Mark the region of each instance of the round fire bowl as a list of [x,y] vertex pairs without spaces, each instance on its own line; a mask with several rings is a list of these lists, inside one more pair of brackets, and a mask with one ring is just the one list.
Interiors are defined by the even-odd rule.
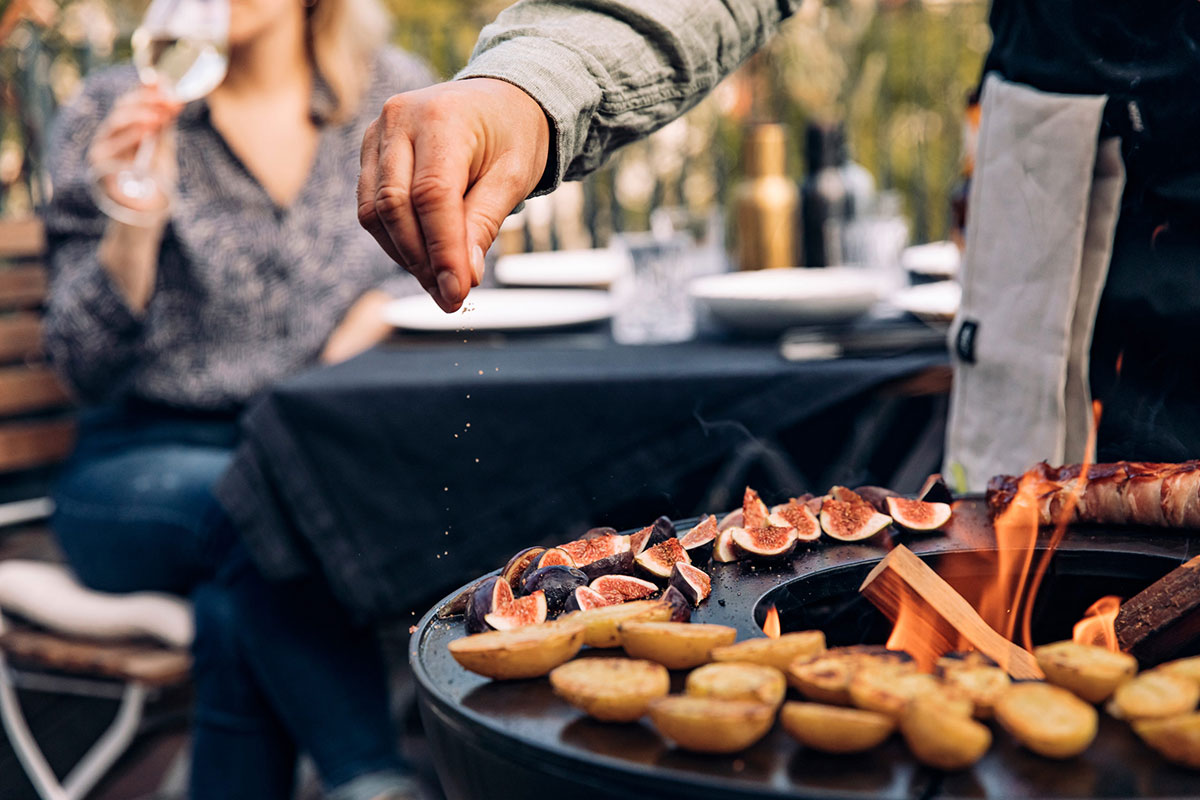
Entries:
[[[1143,745],[1124,724],[1101,713],[1100,733],[1091,749],[1075,759],[1054,762],[1021,749],[1001,731],[989,753],[970,770],[949,775],[919,766],[897,736],[870,753],[834,757],[803,748],[777,726],[749,750],[732,756],[694,755],[675,749],[647,723],[607,724],[593,721],[555,696],[546,679],[496,683],[465,671],[449,655],[447,643],[466,634],[461,617],[438,620],[439,604],[422,619],[412,640],[410,654],[425,731],[445,791],[450,800],[650,800],[750,798],[825,798],[832,800],[1011,798],[1148,798],[1193,797],[1200,793],[1200,775],[1171,765]],[[818,542],[785,566],[763,570],[743,563],[711,564],[713,595],[693,614],[693,621],[734,625],[741,639],[757,635],[767,605],[778,606],[784,630],[824,629],[831,645],[883,642],[891,625],[856,593],[860,581],[887,551],[879,545]],[[1055,558],[1040,600],[1034,629],[1037,642],[1069,637],[1071,624],[1101,593],[1130,596],[1194,554],[1200,534],[1176,531],[1082,529],[1068,534]],[[951,579],[972,579],[962,553],[989,549],[995,539],[980,501],[959,502],[953,522],[943,534],[903,537],[904,543]],[[673,691],[682,690],[682,673],[673,676]]]

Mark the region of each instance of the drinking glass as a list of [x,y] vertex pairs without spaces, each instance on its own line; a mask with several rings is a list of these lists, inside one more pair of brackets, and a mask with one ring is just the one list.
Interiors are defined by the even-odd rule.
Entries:
[[[180,103],[187,103],[204,97],[224,81],[228,63],[229,0],[152,0],[131,42],[139,78],[144,85],[157,87],[167,98]],[[92,187],[97,205],[112,218],[130,225],[149,225],[162,218],[170,207],[173,192],[153,175],[151,165],[159,137],[149,136],[141,141],[132,162],[114,162],[96,166]]]
[[692,239],[686,234],[646,234],[624,234],[614,238],[614,246],[625,253],[629,267],[610,287],[614,303],[613,336],[621,344],[648,344],[686,341],[694,336],[696,331],[696,317],[687,286],[691,276],[687,257],[692,250]]

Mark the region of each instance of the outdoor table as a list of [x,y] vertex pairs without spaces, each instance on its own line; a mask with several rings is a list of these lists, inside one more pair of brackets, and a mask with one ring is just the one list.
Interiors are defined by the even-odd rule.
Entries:
[[302,374],[271,389],[244,415],[244,441],[216,491],[264,573],[275,580],[299,577],[316,567],[323,571],[334,592],[357,619],[374,621],[420,614],[442,591],[502,564],[515,550],[543,541],[564,541],[595,525],[626,526],[634,522],[594,516],[637,497],[662,497],[663,514],[679,482],[705,464],[718,466],[748,440],[775,435],[888,384],[946,364],[946,353],[935,351],[893,357],[790,362],[780,356],[775,342],[695,341],[677,345],[618,347],[605,334],[497,339],[466,335],[450,341],[411,340],[388,343],[342,364]]

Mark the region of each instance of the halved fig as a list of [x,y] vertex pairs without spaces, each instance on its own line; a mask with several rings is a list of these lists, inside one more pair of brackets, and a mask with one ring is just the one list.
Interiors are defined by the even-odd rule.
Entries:
[[767,506],[761,499],[756,491],[747,486],[744,491],[742,511],[744,516],[740,527],[747,528],[767,526],[767,518],[770,512]]
[[588,539],[581,539],[559,545],[558,549],[565,551],[574,561],[576,566],[579,567],[630,549],[630,542],[627,537],[616,535],[606,535]]
[[653,525],[642,528],[629,536],[630,546],[630,550],[635,556],[645,550],[650,543],[650,538],[653,531]]
[[949,504],[954,501],[954,496],[940,473],[934,473],[927,478],[917,495],[917,499],[926,502],[944,503]]
[[733,529],[732,544],[735,550],[746,557],[759,560],[781,560],[791,555],[797,543],[796,530],[791,527],[779,527],[768,524],[762,527]]
[[592,581],[589,587],[599,593],[612,603],[621,603],[631,600],[640,600],[651,596],[659,591],[659,587],[652,582],[631,576],[615,575],[605,575]]
[[858,487],[854,491],[854,493],[881,513],[888,513],[887,503],[889,498],[900,497],[899,493],[887,488],[877,486],[867,485]]
[[867,503],[841,500],[830,498],[823,503],[820,517],[821,528],[831,537],[842,541],[857,541],[869,538],[888,527],[892,521],[891,517],[880,513]]
[[821,527],[816,515],[807,505],[794,501],[778,507],[772,515],[795,530],[797,540],[803,542],[815,541],[821,537]]
[[546,621],[548,610],[545,593],[539,590],[528,595],[514,600],[506,606],[485,615],[486,624],[496,630],[510,630],[531,625],[539,624]]
[[514,602],[514,594],[508,582],[499,576],[493,576],[485,579],[477,585],[468,599],[466,614],[466,625],[468,633],[477,633],[490,629],[485,616],[502,609]]
[[706,563],[711,557],[714,542],[719,533],[716,519],[714,515],[708,515],[689,531],[678,539],[688,553],[689,559],[692,563]]
[[540,590],[545,594],[546,604],[549,611],[559,611],[576,588],[588,586],[589,579],[581,570],[565,565],[552,565],[535,569],[527,573],[522,584],[524,594],[532,594]]
[[611,574],[632,574],[634,564],[634,552],[630,549],[597,560],[578,568],[588,576],[589,581],[601,576]]
[[564,605],[564,611],[579,611],[611,605],[610,601],[598,592],[588,586],[579,586],[572,591]]
[[652,545],[635,557],[635,563],[643,570],[654,578],[666,579],[670,577],[674,564],[679,562],[690,563],[688,554],[677,538],[670,538],[658,544]]
[[951,508],[949,504],[925,502],[897,497],[887,497],[887,511],[895,523],[906,529],[914,531],[932,531],[943,527],[951,518]]
[[501,577],[508,582],[511,589],[515,592],[520,591],[521,583],[525,572],[534,560],[546,551],[545,547],[536,546],[523,549],[511,558],[501,572]]
[[734,533],[743,529],[739,527],[732,527],[720,532],[714,543],[712,559],[717,562],[726,563],[737,561],[739,556],[733,545],[733,537]]
[[831,499],[843,502],[871,505],[868,501],[849,488],[838,485],[834,485],[825,499]]
[[692,614],[692,604],[680,590],[674,586],[670,584],[660,599],[670,607],[671,613],[668,621],[677,622],[689,622]]
[[718,531],[721,532],[733,527],[741,527],[743,524],[743,512],[741,508],[738,508],[725,515],[718,523]]
[[690,604],[697,606],[711,594],[711,578],[706,572],[682,561],[674,564],[670,577],[669,586],[682,594]]
[[581,538],[581,539],[585,540],[613,535],[617,535],[617,530],[611,527],[604,526],[592,528],[585,532]]
[[536,558],[533,562],[538,568],[556,565],[561,565],[571,567],[577,566],[575,561],[571,555],[566,551],[559,547],[554,547],[548,549]]

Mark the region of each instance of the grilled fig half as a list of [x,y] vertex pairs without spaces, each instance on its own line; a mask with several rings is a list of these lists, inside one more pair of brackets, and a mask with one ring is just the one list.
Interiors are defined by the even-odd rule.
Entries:
[[679,538],[680,543],[688,554],[690,562],[702,564],[707,562],[711,557],[714,542],[719,533],[715,516],[709,515],[700,521],[695,527]]
[[558,549],[565,551],[573,560],[575,566],[580,567],[596,561],[630,549],[630,541],[628,537],[616,535],[604,535],[588,539],[581,539],[559,545]]
[[532,594],[541,590],[545,595],[548,611],[557,611],[561,609],[575,588],[587,586],[589,581],[588,576],[578,569],[564,565],[553,565],[534,569],[526,574],[523,581],[524,594]]
[[917,499],[926,502],[943,503],[950,504],[955,500],[952,492],[940,473],[934,473],[928,477],[917,495]]
[[635,557],[635,563],[645,572],[654,578],[662,580],[669,579],[674,564],[678,562],[690,563],[689,556],[677,538],[670,538],[658,544],[652,545]]
[[747,558],[758,560],[781,560],[790,556],[795,548],[797,541],[795,528],[774,526],[769,524],[761,527],[733,529],[732,544],[735,550]]
[[615,575],[606,575],[593,580],[589,587],[603,596],[611,603],[622,603],[627,601],[647,598],[659,591],[659,587],[652,582],[631,576]]
[[951,506],[944,503],[934,503],[895,497],[889,497],[887,501],[889,513],[895,523],[906,529],[914,531],[932,531],[942,528],[951,518]]
[[820,516],[821,527],[830,537],[843,541],[857,541],[867,539],[888,527],[892,521],[891,517],[876,511],[874,507],[864,502],[854,502],[830,498],[824,502]]
[[654,529],[653,525],[645,527],[629,536],[630,550],[635,556],[643,552],[650,543],[650,539]]
[[485,615],[485,620],[488,626],[496,630],[508,630],[542,623],[546,621],[548,610],[545,594],[541,591],[536,591],[529,595],[514,600],[506,606]]
[[679,592],[693,605],[697,606],[711,594],[711,577],[702,570],[684,562],[678,562],[674,565],[670,578],[669,587]]
[[511,589],[515,592],[520,591],[522,578],[525,572],[533,561],[546,551],[545,547],[536,546],[523,549],[512,557],[501,572],[501,577],[508,582]]
[[793,501],[785,505],[777,507],[769,519],[770,524],[778,526],[785,526],[794,528],[798,542],[808,542],[818,540],[821,535],[821,529],[817,516],[808,505]]
[[633,573],[635,553],[631,550],[627,550],[597,560],[579,567],[587,576],[590,581],[603,575],[616,574],[628,575]]
[[745,528],[760,527],[767,525],[767,518],[770,512],[767,506],[761,499],[756,491],[747,486],[744,492],[742,511],[743,515],[741,527]]
[[714,561],[722,563],[730,563],[738,560],[739,555],[733,546],[733,536],[735,532],[745,530],[736,526],[721,531],[714,542],[712,558]]
[[554,547],[548,549],[543,553],[537,557],[533,563],[538,567],[543,567],[555,565],[561,565],[571,567],[575,567],[576,563],[570,554],[558,547]]
[[588,586],[579,586],[571,593],[564,605],[564,611],[588,610],[612,604],[603,595]]
[[725,515],[718,523],[718,531],[721,532],[733,527],[741,527],[743,523],[743,512],[741,508],[738,508]]
[[692,611],[692,603],[675,586],[671,585],[667,589],[662,596],[661,600],[667,604],[672,611],[668,621],[679,622],[690,622]]
[[467,601],[466,618],[467,632],[472,633],[482,632],[490,629],[485,616],[502,609],[514,602],[514,594],[508,582],[502,576],[492,576],[478,583]]

